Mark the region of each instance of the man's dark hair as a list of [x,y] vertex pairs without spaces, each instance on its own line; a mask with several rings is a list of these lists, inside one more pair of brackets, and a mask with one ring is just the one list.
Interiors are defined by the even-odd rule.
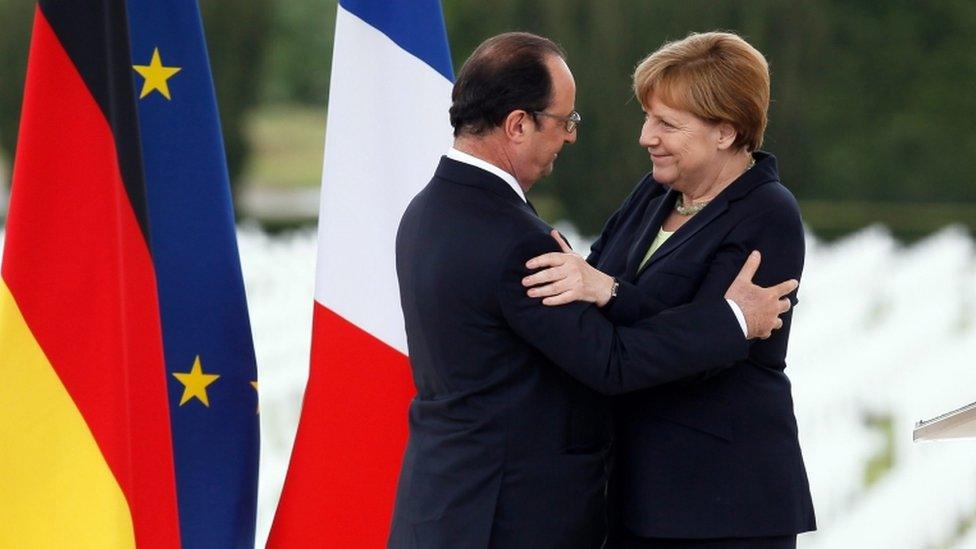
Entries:
[[495,36],[483,42],[464,63],[453,86],[450,119],[456,137],[461,134],[481,135],[501,125],[507,115],[514,110],[523,109],[530,113],[546,110],[552,99],[552,80],[546,65],[546,58],[554,55],[565,59],[565,54],[560,47],[548,39],[526,32],[511,32]]

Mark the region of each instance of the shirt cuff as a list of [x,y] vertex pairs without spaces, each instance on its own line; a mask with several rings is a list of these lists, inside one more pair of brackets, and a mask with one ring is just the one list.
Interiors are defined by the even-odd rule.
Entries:
[[748,329],[744,315],[741,309],[733,300],[726,298],[726,300],[730,307],[738,322],[743,333],[744,337],[748,338]]

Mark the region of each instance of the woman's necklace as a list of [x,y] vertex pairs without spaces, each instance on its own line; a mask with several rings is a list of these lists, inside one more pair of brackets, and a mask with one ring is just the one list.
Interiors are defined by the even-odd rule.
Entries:
[[[683,195],[680,193],[674,207],[675,212],[683,216],[691,216],[696,214],[706,207],[710,202],[710,200],[701,202],[693,203],[688,206],[684,205]],[[755,165],[755,160],[750,157],[750,161],[743,173]]]
[[685,207],[683,203],[683,195],[678,195],[674,208],[675,212],[683,216],[691,216],[699,212],[710,203],[710,201],[706,201],[695,203],[689,206]]

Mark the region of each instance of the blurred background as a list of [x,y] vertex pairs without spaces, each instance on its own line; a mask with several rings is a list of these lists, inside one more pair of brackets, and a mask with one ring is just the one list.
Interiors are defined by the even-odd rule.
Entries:
[[[443,7],[456,68],[486,36],[518,28],[550,36],[565,48],[578,84],[577,108],[585,118],[578,143],[561,155],[555,176],[533,189],[533,201],[546,219],[571,221],[584,234],[593,234],[649,167],[646,155],[636,144],[643,115],[630,90],[630,74],[638,60],[667,40],[681,38],[691,31],[722,29],[737,31],[766,54],[771,66],[773,100],[764,148],[778,155],[783,180],[801,201],[805,221],[820,236],[831,239],[873,223],[882,223],[899,238],[914,239],[953,223],[976,227],[976,190],[972,178],[976,139],[976,3],[969,0],[915,1],[756,0],[739,2],[616,0],[443,0]],[[335,11],[335,0],[201,0],[231,172],[242,217],[258,219],[265,227],[288,228],[313,222],[317,211],[315,196],[320,180]],[[14,149],[33,5],[25,0],[0,0],[0,60],[0,173],[7,174]],[[410,136],[390,135],[391,145]]]
[[[972,164],[976,154],[976,3],[970,0],[914,1],[758,0],[737,2],[616,0],[442,0],[456,70],[480,40],[502,31],[525,30],[551,37],[565,48],[578,85],[577,106],[584,119],[579,141],[561,155],[554,174],[531,191],[542,217],[559,225],[581,250],[650,166],[636,142],[643,116],[630,91],[630,74],[637,61],[664,42],[697,31],[721,29],[738,32],[766,55],[771,67],[773,103],[764,147],[778,156],[783,181],[797,196],[809,231],[807,264],[792,337],[789,368],[821,532],[801,537],[801,547],[976,547],[976,442],[912,444],[912,423],[976,400],[976,257],[972,241],[976,220],[976,192]],[[335,0],[201,0],[241,231],[241,248],[262,382],[263,453],[259,544],[270,523],[294,434],[307,368],[318,201],[336,4]],[[0,215],[2,219],[14,148],[34,3],[24,0],[0,0]],[[389,135],[391,148],[410,135]]]

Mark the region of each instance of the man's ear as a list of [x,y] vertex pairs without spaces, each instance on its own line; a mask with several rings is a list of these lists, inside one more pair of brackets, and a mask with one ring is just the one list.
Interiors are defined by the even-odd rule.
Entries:
[[734,126],[727,122],[720,122],[717,127],[718,133],[718,140],[717,145],[720,150],[726,150],[732,147],[737,137],[737,132]]
[[525,140],[528,129],[527,124],[530,123],[530,116],[526,111],[519,109],[510,112],[503,121],[503,129],[506,136],[509,140],[520,143]]

